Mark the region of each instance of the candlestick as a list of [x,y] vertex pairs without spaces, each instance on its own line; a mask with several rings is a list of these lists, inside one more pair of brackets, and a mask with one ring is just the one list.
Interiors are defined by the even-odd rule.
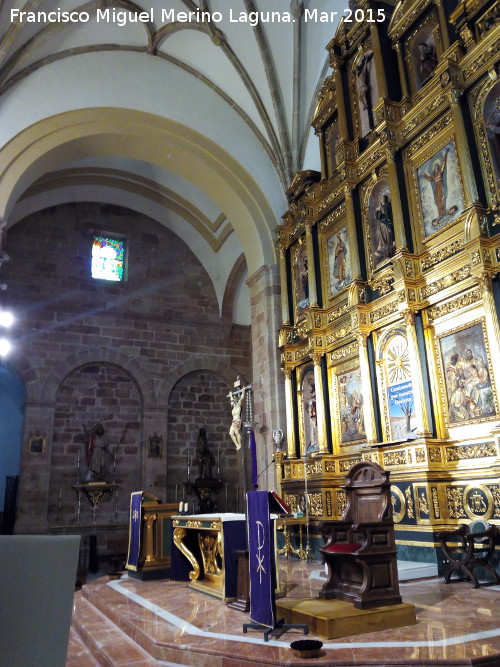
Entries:
[[183,511],[184,504],[181,500],[181,502],[179,502],[179,513],[182,513]]
[[77,484],[80,484],[80,455],[78,452],[77,459]]

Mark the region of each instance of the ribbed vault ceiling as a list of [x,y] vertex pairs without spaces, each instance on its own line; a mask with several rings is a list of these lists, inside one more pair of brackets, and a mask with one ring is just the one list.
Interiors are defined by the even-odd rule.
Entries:
[[[21,134],[29,126],[68,110],[114,106],[137,110],[175,121],[208,139],[248,174],[248,190],[257,201],[260,197],[274,214],[265,218],[271,231],[286,207],[284,193],[297,169],[319,168],[317,141],[309,128],[318,90],[327,72],[326,45],[334,35],[337,23],[318,20],[336,10],[340,15],[345,5],[337,0],[230,0],[159,0],[80,2],[73,0],[0,0],[0,146]],[[127,205],[153,217],[183,236],[208,270],[222,304],[225,282],[239,255],[251,252],[223,203],[211,191],[208,177],[206,186],[198,177],[197,186],[168,166],[168,152],[161,164],[127,155],[126,146],[117,147],[116,155],[99,155],[90,141],[87,149],[80,149],[65,163],[42,160],[9,213],[8,224],[14,224],[22,215],[55,202],[87,199],[93,192],[99,200],[121,202],[125,191]],[[47,12],[57,10],[76,11],[89,20],[76,23],[29,22],[33,15],[25,14],[23,23],[10,11]],[[183,21],[181,12],[210,13],[216,21]],[[261,20],[256,25],[234,20],[250,16],[255,11]],[[305,21],[304,10],[318,10],[317,19]],[[153,20],[135,22],[139,12],[147,12]],[[278,21],[278,11],[285,20],[289,11],[292,22]],[[262,244],[272,243],[272,234],[262,238]],[[216,266],[225,268],[216,280]],[[175,144],[165,150],[175,153]]]

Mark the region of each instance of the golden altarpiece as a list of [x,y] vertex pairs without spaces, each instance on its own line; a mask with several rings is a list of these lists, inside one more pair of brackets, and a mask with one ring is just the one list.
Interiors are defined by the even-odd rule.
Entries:
[[279,343],[284,374],[287,416],[285,451],[275,454],[283,499],[297,511],[306,503],[311,524],[327,518],[340,519],[346,503],[342,484],[349,469],[360,460],[375,461],[391,472],[391,489],[399,557],[413,560],[438,561],[436,532],[479,518],[500,524],[500,329],[499,325],[500,299],[500,19],[498,1],[405,0],[397,3],[362,1],[349,3],[358,22],[342,21],[328,48],[332,70],[320,92],[313,123],[322,153],[322,172],[298,172],[288,192],[289,208],[276,232],[282,285],[282,322]]

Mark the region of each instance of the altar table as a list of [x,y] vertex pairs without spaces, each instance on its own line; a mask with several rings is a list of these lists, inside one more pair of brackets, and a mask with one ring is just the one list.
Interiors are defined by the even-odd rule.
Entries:
[[173,547],[171,557],[171,579],[181,581],[190,581],[189,587],[203,592],[226,601],[237,597],[238,550],[246,549],[247,544],[246,529],[246,519],[244,514],[227,513],[219,514],[178,515],[172,517],[173,537]]

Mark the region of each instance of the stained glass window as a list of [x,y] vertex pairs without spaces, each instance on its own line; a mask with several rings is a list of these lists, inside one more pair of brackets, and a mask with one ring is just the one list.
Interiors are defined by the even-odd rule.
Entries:
[[125,241],[102,236],[94,236],[92,252],[92,267],[91,272],[93,278],[116,281],[120,281],[124,280],[124,267]]

